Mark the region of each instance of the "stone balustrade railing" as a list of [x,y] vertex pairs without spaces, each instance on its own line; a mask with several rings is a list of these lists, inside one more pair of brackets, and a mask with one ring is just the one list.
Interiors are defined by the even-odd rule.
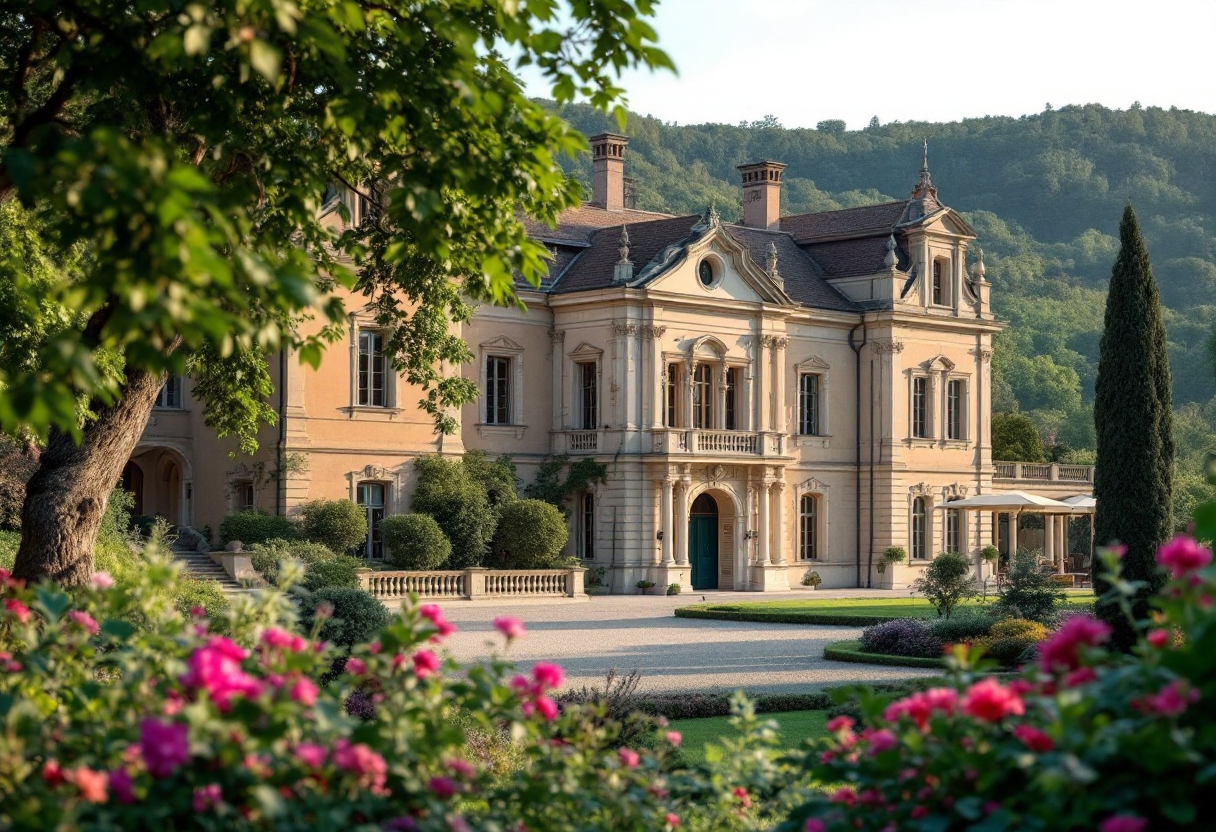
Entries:
[[994,462],[994,478],[998,480],[1028,480],[1048,482],[1072,482],[1093,484],[1093,465],[1083,465],[1052,463]]
[[485,598],[567,597],[580,599],[584,594],[584,567],[573,567],[558,569],[524,570],[494,570],[481,567],[471,567],[463,570],[393,571],[359,570],[358,575],[360,587],[378,599],[403,598],[413,593],[422,599],[454,599],[475,600]]

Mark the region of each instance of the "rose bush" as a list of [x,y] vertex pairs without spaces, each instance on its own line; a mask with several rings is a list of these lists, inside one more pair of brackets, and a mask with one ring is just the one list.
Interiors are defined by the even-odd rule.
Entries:
[[[561,668],[540,664],[524,676],[499,659],[459,671],[441,655],[443,638],[453,629],[436,606],[407,604],[371,642],[355,645],[335,680],[319,685],[340,651],[316,638],[327,610],[312,611],[313,631],[300,632],[293,597],[277,588],[239,595],[223,619],[224,637],[202,610],[183,618],[172,605],[172,562],[152,551],[142,572],[125,587],[98,573],[92,587],[68,593],[50,584],[29,587],[0,576],[0,828],[23,830],[467,830],[565,830],[569,828],[615,830],[726,830],[773,824],[783,803],[776,793],[796,794],[794,773],[774,761],[775,735],[740,704],[742,738],[726,741],[721,763],[692,770],[669,770],[678,735],[668,736],[655,751],[611,748],[616,729],[584,705],[557,709],[551,693],[561,681]],[[476,754],[487,737],[512,747],[512,767],[495,769]],[[301,579],[301,566],[290,559],[280,568],[283,587]],[[510,639],[524,636],[516,622],[504,621],[499,627]],[[350,714],[344,705],[357,690],[364,706]]]
[[[834,735],[802,758],[803,773],[833,787],[812,797],[779,828],[785,832],[948,830],[1096,830],[1104,832],[1216,829],[1216,803],[1208,797],[1216,773],[1216,643],[1216,575],[1210,550],[1189,538],[1178,538],[1162,547],[1157,558],[1172,580],[1155,602],[1154,620],[1137,622],[1141,639],[1131,656],[1103,649],[1112,632],[1106,624],[1080,615],[1071,618],[1039,645],[1037,660],[1018,677],[999,680],[986,676],[980,648],[955,647],[951,656],[952,682],[893,701],[876,696],[864,698],[860,722],[842,715],[828,725]],[[1120,578],[1118,549],[1100,553],[1114,580],[1108,597],[1129,615],[1138,584]]]

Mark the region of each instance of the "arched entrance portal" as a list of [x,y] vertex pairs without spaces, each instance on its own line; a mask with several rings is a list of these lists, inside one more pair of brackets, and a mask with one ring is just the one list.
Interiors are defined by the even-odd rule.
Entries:
[[162,516],[174,525],[191,525],[193,512],[192,501],[192,470],[188,459],[180,452],[174,448],[163,446],[139,446],[124,468],[122,482],[124,489],[136,494],[136,503],[133,513],[137,515]]
[[691,506],[689,522],[689,559],[691,567],[691,583],[694,590],[718,589],[719,532],[718,527],[718,505],[714,498],[707,493],[703,493],[696,498]]

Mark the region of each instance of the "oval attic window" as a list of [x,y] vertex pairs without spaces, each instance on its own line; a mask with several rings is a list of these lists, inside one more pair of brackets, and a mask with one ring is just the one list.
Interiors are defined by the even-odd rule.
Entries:
[[700,283],[707,288],[712,288],[716,282],[715,270],[712,261],[705,259],[700,262],[698,269],[698,275]]

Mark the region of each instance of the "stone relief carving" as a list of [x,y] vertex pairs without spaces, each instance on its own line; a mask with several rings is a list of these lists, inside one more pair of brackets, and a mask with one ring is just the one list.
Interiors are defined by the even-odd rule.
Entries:
[[923,496],[927,497],[932,495],[932,488],[927,482],[922,482],[909,487],[909,493],[914,497]]
[[962,499],[967,497],[969,489],[967,485],[960,483],[954,483],[943,488],[943,500],[948,501],[954,499]]
[[638,334],[640,329],[639,325],[635,324],[619,322],[613,322],[612,327],[613,334],[617,336],[633,336]]
[[363,476],[369,479],[385,479],[387,472],[383,466],[373,464],[368,464],[362,471]]
[[904,348],[903,342],[892,339],[879,339],[871,342],[871,348],[878,354],[890,354],[901,353]]
[[830,486],[814,477],[811,477],[795,486],[797,491],[803,492],[826,493]]
[[552,343],[563,343],[566,335],[565,330],[552,330],[550,334]]
[[644,340],[660,339],[665,333],[668,327],[662,326],[642,325],[642,332]]

